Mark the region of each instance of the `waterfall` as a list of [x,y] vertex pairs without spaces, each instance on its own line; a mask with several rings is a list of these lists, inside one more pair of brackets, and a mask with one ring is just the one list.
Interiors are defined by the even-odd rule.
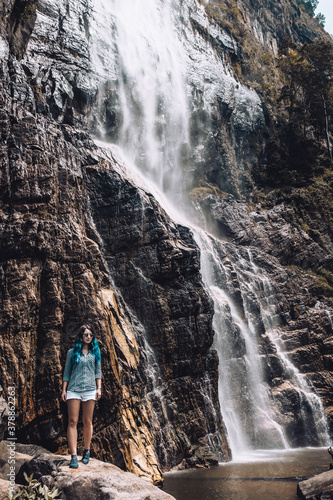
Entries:
[[[106,113],[112,116],[100,134],[103,141],[116,143],[126,165],[140,170],[149,188],[170,214],[170,207],[163,196],[183,212],[178,217],[189,226],[186,215],[186,187],[191,174],[190,162],[201,162],[205,154],[204,143],[211,132],[208,120],[207,129],[197,127],[195,137],[190,133],[192,116],[201,108],[209,116],[211,103],[217,95],[233,101],[235,108],[243,106],[238,116],[252,124],[263,119],[260,101],[254,92],[241,86],[233,77],[230,70],[193,29],[189,20],[190,10],[198,23],[210,30],[202,5],[194,0],[185,0],[176,5],[170,0],[108,0],[107,4],[99,0],[94,0],[95,30],[91,40],[91,53],[92,61],[103,85],[99,103]],[[284,448],[300,445],[296,435],[298,426],[304,431],[303,445],[326,445],[329,441],[322,403],[286,354],[280,335],[282,326],[274,286],[256,263],[254,253],[250,250],[220,241],[202,230],[191,226],[201,251],[202,278],[215,304],[214,328],[216,333],[215,344],[219,357],[219,393],[221,410],[234,456],[246,450],[265,448]],[[152,384],[147,399],[151,402],[160,395],[156,377],[159,370],[155,369],[150,374]],[[268,382],[272,362],[280,372],[280,380],[273,389]],[[297,404],[287,417],[288,394],[292,394]],[[225,45],[234,43],[217,29],[210,36],[220,37]],[[154,364],[154,356],[147,344],[148,360]],[[210,396],[202,387],[208,405]],[[265,344],[269,354],[262,353]]]
[[237,249],[235,245],[217,240],[203,231],[197,230],[195,234],[197,243],[201,249],[203,278],[211,293],[215,304],[214,327],[216,332],[215,345],[220,357],[219,390],[222,415],[227,428],[230,443],[234,458],[252,449],[290,448],[287,433],[287,424],[280,410],[286,408],[288,401],[279,399],[279,393],[275,394],[267,382],[267,355],[262,355],[263,343],[269,342],[270,348],[279,364],[284,383],[289,384],[290,392],[298,401],[298,416],[294,415],[293,432],[297,432],[297,427],[301,422],[303,434],[301,444],[326,446],[329,442],[329,435],[323,407],[319,397],[312,391],[306,381],[293,364],[284,351],[284,346],[280,335],[281,319],[277,311],[278,305],[277,294],[272,284],[264,273],[254,262],[254,256],[250,249]]
[[[118,117],[117,144],[122,148],[130,162],[134,164],[167,195],[175,200],[183,195],[183,180],[182,167],[189,153],[189,115],[187,93],[184,85],[186,61],[183,46],[177,34],[174,12],[170,0],[137,0],[133,2],[126,0],[110,0],[106,6],[96,2],[96,10],[109,17],[112,28],[112,34],[116,57],[116,78],[113,74],[116,97],[114,113],[119,113]],[[103,61],[97,57],[100,63],[98,71],[105,74],[108,70],[103,56]]]

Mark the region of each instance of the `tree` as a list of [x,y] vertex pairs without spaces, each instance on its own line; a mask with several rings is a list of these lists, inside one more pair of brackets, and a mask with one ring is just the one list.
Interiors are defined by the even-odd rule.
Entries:
[[325,26],[326,18],[324,14],[320,13],[319,12],[316,16],[316,18],[321,26],[324,28]]
[[332,42],[317,41],[310,44],[306,43],[299,47],[290,41],[284,41],[280,48],[279,65],[285,77],[285,83],[281,90],[279,100],[285,104],[289,117],[290,128],[294,130],[302,124],[304,137],[311,125],[319,142],[321,137],[325,138],[330,159],[332,159],[332,152],[330,135],[330,119],[333,109],[333,46]]
[[298,4],[304,7],[304,8],[308,14],[312,17],[316,16],[315,15],[315,11],[318,5],[319,1],[320,0],[297,0]]
[[330,136],[330,128],[329,117],[332,116],[333,106],[333,44],[330,42],[320,42],[315,42],[311,44],[304,44],[301,50],[311,67],[311,72],[308,80],[304,82],[304,89],[309,109],[311,122],[320,137],[322,133],[325,137],[329,154],[332,161],[332,152]]

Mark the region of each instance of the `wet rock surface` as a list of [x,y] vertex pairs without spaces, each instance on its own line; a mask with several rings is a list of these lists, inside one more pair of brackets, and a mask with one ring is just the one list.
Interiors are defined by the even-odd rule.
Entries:
[[[175,224],[169,219],[150,194],[142,190],[134,189],[132,184],[121,178],[118,172],[107,170],[98,166],[87,167],[87,182],[92,216],[98,232],[102,239],[106,260],[115,284],[121,291],[123,297],[144,328],[147,345],[153,354],[151,373],[146,381],[148,392],[147,397],[158,420],[164,423],[155,435],[161,463],[164,467],[178,463],[188,456],[191,463],[205,465],[216,463],[218,458],[227,459],[229,455],[227,442],[218,430],[221,423],[215,407],[207,405],[207,395],[213,396],[214,401],[218,401],[216,376],[217,362],[216,352],[210,349],[213,341],[213,333],[211,322],[213,311],[211,300],[202,290],[198,249],[188,228]],[[215,458],[209,458],[211,448],[216,453]],[[192,447],[194,442],[201,443],[202,451],[199,446]]]

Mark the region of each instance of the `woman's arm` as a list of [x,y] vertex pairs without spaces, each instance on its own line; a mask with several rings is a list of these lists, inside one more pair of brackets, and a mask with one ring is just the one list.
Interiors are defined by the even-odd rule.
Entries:
[[101,397],[101,378],[97,378],[96,381],[96,400],[99,400]]
[[95,372],[96,390],[96,400],[99,400],[101,397],[101,375],[102,377],[101,368],[101,362],[97,363],[96,358],[95,359]]
[[62,393],[61,397],[62,401],[66,402],[67,400],[67,389],[68,383],[67,381],[63,381]]

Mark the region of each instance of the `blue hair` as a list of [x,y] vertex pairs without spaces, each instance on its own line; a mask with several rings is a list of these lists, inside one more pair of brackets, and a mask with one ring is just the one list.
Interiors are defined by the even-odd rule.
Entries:
[[72,354],[72,366],[78,363],[82,356],[83,334],[86,329],[90,330],[93,334],[91,343],[89,345],[89,349],[96,358],[97,363],[101,363],[101,354],[100,350],[99,345],[92,330],[89,325],[82,325],[79,329],[77,335],[75,339],[74,346]]

